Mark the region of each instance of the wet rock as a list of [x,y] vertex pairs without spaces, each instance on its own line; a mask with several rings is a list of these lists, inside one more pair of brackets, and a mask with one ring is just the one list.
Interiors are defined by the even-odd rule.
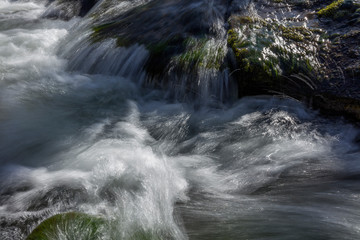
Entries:
[[[239,83],[239,92],[241,96],[251,94],[269,93],[271,91],[280,91],[292,95],[296,94],[296,91],[303,91],[304,82],[308,88],[313,88],[312,83],[307,82],[310,76],[314,79],[320,76],[320,65],[316,55],[319,48],[323,41],[318,30],[313,30],[300,26],[293,26],[285,25],[276,21],[259,18],[255,18],[248,16],[232,16],[229,20],[231,28],[228,32],[228,46],[232,49],[237,63],[233,67],[234,74]],[[295,74],[304,76],[301,81],[295,78],[291,79],[289,78]],[[293,88],[299,88],[298,90]]]
[[111,178],[109,179],[100,186],[97,192],[98,196],[102,199],[106,200],[110,203],[115,204],[124,194],[128,194],[132,196],[136,196],[135,195],[143,190],[142,182],[140,179],[134,178],[135,177],[130,175],[126,174],[121,177],[117,178]]
[[[346,26],[345,33],[333,39],[329,48],[329,54],[325,56],[326,62],[325,68],[328,78],[320,84],[320,88],[322,92],[326,92],[330,94],[349,98],[360,99],[360,79],[359,75],[360,57],[360,48],[358,44],[360,40],[360,30],[355,29],[351,30]],[[342,31],[342,28],[338,29]]]
[[325,7],[319,10],[317,13],[320,17],[325,17],[334,19],[339,21],[342,20],[350,18],[356,18],[356,14],[354,17],[354,15],[360,6],[360,4],[359,3],[355,3],[351,0],[338,0],[333,2]]
[[137,224],[128,225],[126,229],[122,229],[122,222],[114,220],[106,220],[100,217],[77,212],[69,212],[67,213],[60,213],[48,218],[39,224],[28,236],[25,240],[43,240],[66,239],[92,240],[111,239],[147,240],[174,239],[169,232],[163,229],[151,229],[145,228]]
[[[344,104],[351,100],[355,102],[360,99],[360,80],[359,76],[360,54],[359,44],[360,40],[358,19],[357,15],[360,6],[357,1],[340,0],[336,1],[313,1],[309,4],[292,1],[272,1],[273,5],[260,0],[253,7],[261,18],[267,22],[261,26],[252,26],[248,32],[244,34],[244,25],[251,25],[250,21],[239,20],[238,28],[242,39],[248,38],[253,39],[249,46],[255,46],[259,49],[257,39],[259,30],[267,26],[267,31],[273,31],[273,35],[267,36],[271,43],[261,49],[265,49],[273,44],[275,38],[272,36],[282,37],[284,47],[296,43],[296,47],[292,47],[288,54],[296,56],[296,52],[304,52],[303,58],[296,57],[297,66],[306,66],[306,57],[318,63],[315,68],[289,67],[289,64],[278,64],[285,61],[274,52],[265,60],[271,60],[272,66],[278,66],[279,77],[264,73],[265,59],[261,58],[264,54],[260,55],[261,61],[251,60],[249,66],[255,66],[262,63],[263,67],[254,68],[252,79],[248,79],[249,74],[242,70],[237,70],[239,74],[238,79],[253,84],[255,95],[265,88],[270,92],[280,92],[299,99],[309,99],[315,99],[313,107],[321,109],[325,113],[333,113],[359,118],[354,104]],[[274,28],[268,26],[271,21],[278,22],[281,27]],[[293,74],[302,76],[294,81],[286,81]],[[233,49],[235,56],[238,50],[250,48],[246,45]],[[321,102],[319,96],[337,96]],[[311,87],[299,84],[299,79],[306,81]],[[307,18],[314,11],[318,17]],[[239,64],[235,67],[246,70],[243,64]],[[334,104],[338,98],[341,104]],[[308,51],[307,48],[312,48],[316,51]],[[305,32],[300,30],[306,25]],[[256,79],[267,79],[260,82]],[[319,39],[322,41],[315,41],[310,39]],[[230,33],[229,40],[234,35]],[[304,43],[304,48],[301,48],[301,43]],[[248,56],[257,56],[253,53]],[[314,37],[317,33],[319,38]],[[243,93],[248,94],[249,90]],[[277,14],[280,10],[282,14]],[[284,60],[292,59],[288,57]],[[301,16],[305,16],[302,20]]]
[[223,65],[227,50],[225,37],[227,33],[223,27],[226,11],[226,1],[218,0],[212,2],[194,1],[171,1],[157,0],[130,8],[127,12],[117,14],[111,19],[102,19],[95,11],[93,15],[94,24],[92,38],[95,43],[109,38],[116,39],[117,47],[128,47],[135,44],[144,45],[150,54],[144,67],[146,74],[145,84],[169,90],[169,98],[179,93],[184,98],[184,95],[199,96],[201,88],[199,83],[203,77],[210,78],[206,80],[209,87],[215,89],[212,85],[214,79],[222,78],[224,69]]
[[[358,62],[355,63],[345,68],[345,71],[346,75],[350,76],[350,77],[352,76],[354,78],[360,78],[360,63]],[[360,57],[359,56],[357,51],[357,53],[356,58]]]
[[86,15],[96,3],[98,1],[96,0],[56,0],[50,2],[48,8],[43,15],[44,18],[55,19],[69,20],[74,17],[78,16],[82,17]]
[[15,194],[21,192],[25,192],[31,190],[34,186],[32,183],[28,182],[19,182],[15,185],[16,184],[4,187],[4,185],[0,191],[0,204],[4,204]]
[[341,6],[341,9],[350,9],[354,8],[354,2],[351,0],[345,0]]
[[326,94],[319,94],[314,96],[313,101],[313,105],[314,107],[319,109],[324,113],[327,115],[340,115],[348,117],[356,120],[360,119],[360,100],[333,95],[328,94],[324,93]]
[[87,191],[83,186],[79,186],[59,185],[60,186],[55,186],[49,189],[44,189],[35,192],[28,197],[26,204],[27,204],[26,209],[28,211],[37,211],[51,207],[56,206],[68,207],[85,201],[88,197]]
[[102,234],[101,230],[106,221],[98,217],[76,212],[69,212],[55,215],[47,219],[38,225],[30,234],[25,240],[42,240],[65,239],[102,239]]
[[[346,98],[360,99],[359,60],[360,53],[359,46],[359,1],[339,0],[283,0],[233,1],[229,3],[219,0],[213,2],[211,6],[199,1],[172,1],[156,0],[143,4],[136,4],[105,19],[100,13],[107,7],[106,1],[91,15],[94,21],[92,40],[96,42],[111,38],[116,39],[118,47],[128,47],[134,44],[143,44],[150,53],[144,68],[147,76],[146,82],[156,87],[168,88],[182,88],[184,93],[194,97],[201,96],[201,80],[214,88],[224,88],[223,79],[227,79],[227,88],[236,87],[239,97],[260,94],[285,94],[295,98],[310,102],[313,97],[323,93]],[[316,105],[321,108],[329,101]],[[172,9],[182,9],[177,12]]]
[[108,38],[117,38],[120,46],[127,46],[136,43],[148,45],[149,44],[157,44],[161,42],[173,41],[173,39],[185,39],[190,36],[199,37],[209,34],[216,34],[218,29],[214,28],[216,21],[221,20],[225,14],[225,10],[222,1],[215,1],[213,4],[218,7],[217,12],[209,12],[207,4],[200,1],[174,1],[169,3],[164,0],[157,0],[134,7],[123,13],[117,14],[110,19],[103,19],[95,13],[92,15],[95,23],[93,39],[100,40]]
[[47,210],[43,210],[45,211],[34,212],[12,213],[8,213],[4,215],[0,215],[0,239],[5,240],[21,239],[25,239],[29,234],[32,227],[33,227],[43,219],[51,214],[51,211]]
[[336,0],[329,5],[323,8],[317,12],[320,17],[333,17],[338,11],[341,5],[343,5],[344,1],[345,0]]

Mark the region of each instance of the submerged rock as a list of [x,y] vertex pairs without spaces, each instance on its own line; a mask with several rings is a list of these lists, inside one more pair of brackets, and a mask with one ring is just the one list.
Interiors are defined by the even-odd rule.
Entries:
[[71,206],[81,202],[85,202],[88,197],[89,197],[87,192],[84,186],[78,185],[78,186],[74,184],[73,186],[63,185],[54,186],[48,189],[44,189],[34,192],[28,200],[26,208],[27,211],[37,211],[45,209],[54,206],[58,205],[70,207]]
[[74,212],[69,212],[55,215],[47,219],[38,225],[30,234],[25,240],[42,240],[65,239],[77,239],[81,240],[90,239],[94,240],[98,239],[102,239],[102,232],[101,230],[105,223],[105,221],[99,217],[91,216],[86,214]]
[[100,240],[104,239],[131,240],[155,240],[166,239],[173,240],[174,238],[171,233],[163,229],[153,229],[145,228],[137,224],[127,225],[126,229],[123,228],[121,221],[111,220],[106,220],[100,217],[99,217],[77,212],[70,212],[64,213],[57,214],[43,221],[27,236],[26,240],[53,240],[57,239],[78,240]]

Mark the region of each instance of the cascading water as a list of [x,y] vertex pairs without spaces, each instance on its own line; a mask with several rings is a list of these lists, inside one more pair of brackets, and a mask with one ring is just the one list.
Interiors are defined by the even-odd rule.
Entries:
[[[11,2],[1,0],[0,5],[0,195],[0,239],[25,239],[40,222],[58,213],[80,212],[99,217],[110,223],[102,228],[96,239],[358,239],[360,235],[359,189],[358,185],[360,150],[356,140],[360,130],[340,119],[325,119],[293,100],[265,96],[251,97],[228,103],[222,100],[233,95],[226,70],[220,73],[204,69],[199,70],[200,103],[189,103],[166,97],[169,93],[162,90],[142,87],[147,80],[142,69],[148,58],[148,50],[142,45],[115,48],[113,39],[90,44],[89,18],[74,18],[68,22],[43,18],[44,13],[49,14],[44,2],[17,1]],[[122,1],[113,7],[129,8],[139,5],[141,1],[130,2]],[[79,234],[74,236],[58,234],[54,239],[79,239]],[[221,46],[221,37],[205,46]],[[214,96],[215,102],[205,105],[203,100]],[[97,3],[97,11],[104,5],[106,1]],[[100,14],[94,10],[88,14]]]

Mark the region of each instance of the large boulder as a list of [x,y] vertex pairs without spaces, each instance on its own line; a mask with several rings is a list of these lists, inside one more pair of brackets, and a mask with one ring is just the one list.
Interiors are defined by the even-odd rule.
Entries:
[[319,50],[326,41],[323,36],[323,31],[320,29],[312,29],[300,26],[285,24],[274,19],[264,19],[258,16],[257,17],[233,15],[229,18],[230,28],[228,32],[228,44],[234,55],[235,62],[232,66],[232,71],[238,82],[240,96],[252,94],[257,94],[268,93],[272,91],[285,93],[289,95],[304,95],[313,90],[317,85],[313,82],[321,79],[322,72],[321,65],[318,59],[318,54]]

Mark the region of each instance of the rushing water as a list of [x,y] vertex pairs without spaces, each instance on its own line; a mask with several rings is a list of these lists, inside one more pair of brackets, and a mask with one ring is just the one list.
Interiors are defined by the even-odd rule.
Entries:
[[[220,100],[211,104],[191,103],[167,100],[165,92],[139,87],[144,80],[141,67],[147,55],[146,49],[137,45],[129,48],[112,49],[110,41],[90,48],[79,35],[89,36],[82,26],[82,19],[76,18],[68,22],[40,18],[46,10],[43,2],[10,2],[1,0],[0,6],[0,239],[24,239],[39,222],[59,212],[77,211],[95,215],[110,220],[113,226],[103,230],[102,239],[134,239],[133,234],[139,231],[147,232],[152,239],[360,239],[360,190],[359,185],[360,163],[359,130],[339,119],[325,119],[296,101],[265,96],[252,97],[225,104]],[[83,49],[71,52],[78,43],[83,43]]]

